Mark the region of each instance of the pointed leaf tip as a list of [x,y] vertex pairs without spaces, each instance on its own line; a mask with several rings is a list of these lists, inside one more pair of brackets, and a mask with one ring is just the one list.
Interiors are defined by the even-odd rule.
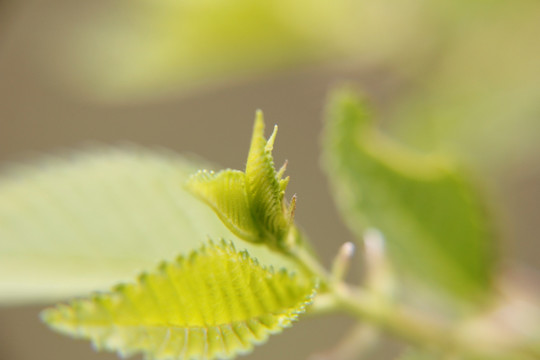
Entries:
[[255,114],[255,120],[252,133],[252,139],[257,138],[264,137],[265,124],[264,119],[264,115],[262,110],[258,109]]
[[270,155],[274,145],[275,139],[277,135],[278,127],[277,125],[274,125],[274,127],[273,131],[271,135],[267,141],[267,143],[265,147],[265,152],[266,152]]
[[280,179],[282,178],[286,170],[288,164],[288,160],[285,160],[282,166],[278,171],[276,175],[277,178]]
[[260,225],[261,234],[271,246],[280,247],[284,245],[286,236],[289,230],[290,225],[286,218],[286,210],[283,204],[283,192],[288,181],[280,182],[280,175],[275,169],[272,155],[271,153],[277,132],[277,125],[267,142],[264,137],[264,124],[261,118],[257,118],[255,124],[255,129],[248,157],[246,168],[246,182],[247,194],[249,198],[251,210],[254,217]]
[[311,301],[315,291],[315,285],[304,278],[290,275],[286,270],[275,272],[262,266],[245,251],[238,252],[231,243],[221,241],[217,243],[210,242],[198,251],[191,254],[183,261],[163,264],[154,272],[140,278],[137,283],[117,286],[110,293],[97,295],[43,311],[40,316],[47,324],[62,333],[91,340],[97,348],[117,352],[123,355],[142,353],[149,359],[156,360],[173,359],[206,359],[227,358],[250,351],[254,345],[265,341],[270,334],[279,332],[297,318]]

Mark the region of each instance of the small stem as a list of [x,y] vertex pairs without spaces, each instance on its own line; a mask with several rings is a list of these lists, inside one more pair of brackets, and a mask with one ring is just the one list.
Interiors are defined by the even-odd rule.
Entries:
[[459,324],[439,322],[420,313],[412,311],[398,304],[387,302],[379,296],[373,295],[359,289],[342,284],[338,286],[330,287],[327,297],[334,296],[334,305],[328,297],[322,305],[316,310],[329,313],[332,307],[335,311],[344,310],[355,317],[360,321],[365,322],[400,338],[412,344],[424,347],[436,348],[445,353],[451,354],[456,353],[482,359],[506,359],[510,356],[522,355],[524,359],[538,359],[538,354],[529,344],[517,342],[512,346],[501,346],[496,339],[486,339],[482,334],[468,333],[466,336],[460,332]]
[[304,272],[319,279],[322,288],[331,282],[331,275],[320,262],[318,258],[314,255],[308,242],[305,237],[299,229],[294,226],[289,233],[290,240],[287,242],[293,245],[281,253],[289,257],[294,262],[301,267]]
[[419,314],[413,314],[395,304],[390,304],[379,298],[359,290],[353,291],[347,287],[340,287],[333,293],[335,297],[337,306],[344,309],[359,319],[376,325],[383,329],[408,341],[415,344],[427,344],[445,349],[450,349],[454,347],[451,333],[441,324],[437,323],[430,319],[421,318]]
[[341,281],[335,281],[334,277],[324,268],[316,257],[302,245],[294,248],[287,253],[305,272],[318,278],[320,282],[320,290],[312,309],[313,313],[325,313],[344,310],[359,320],[400,338],[412,344],[424,347],[436,348],[445,353],[450,354],[456,353],[484,359],[506,359],[505,354],[519,354],[529,358],[537,359],[538,353],[528,344],[517,343],[510,347],[502,346],[494,339],[485,339],[483,334],[468,333],[467,335],[460,332],[459,324],[441,322],[391,301],[383,294],[354,287]]
[[[315,312],[328,312],[334,310],[345,310],[360,320],[368,322],[412,343],[419,344],[428,344],[445,349],[450,349],[454,347],[454,335],[440,324],[427,319],[422,319],[416,314],[411,314],[395,304],[391,304],[380,297],[345,284],[341,280],[337,281],[305,247],[300,246],[293,249],[287,254],[308,273],[320,279],[323,292],[319,295],[324,301],[316,301]],[[298,231],[297,236],[302,236]]]
[[308,272],[317,277],[325,284],[331,283],[331,276],[328,271],[324,268],[316,258],[304,248],[298,248],[296,252],[290,253],[296,262],[298,264],[304,268]]

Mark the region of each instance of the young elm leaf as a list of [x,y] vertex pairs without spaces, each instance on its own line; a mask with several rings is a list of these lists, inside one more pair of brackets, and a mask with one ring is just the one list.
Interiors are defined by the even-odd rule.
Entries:
[[290,325],[311,301],[315,291],[315,285],[304,277],[294,276],[283,270],[275,272],[262,266],[245,251],[239,253],[230,242],[221,241],[217,244],[212,242],[173,263],[163,263],[155,272],[141,275],[136,283],[116,286],[110,293],[96,294],[89,298],[45,310],[41,318],[54,329],[68,335],[91,340],[96,348],[117,352],[122,356],[143,353],[147,359],[158,360],[205,359],[228,358],[251,351],[254,345],[264,342],[270,334],[277,333]]

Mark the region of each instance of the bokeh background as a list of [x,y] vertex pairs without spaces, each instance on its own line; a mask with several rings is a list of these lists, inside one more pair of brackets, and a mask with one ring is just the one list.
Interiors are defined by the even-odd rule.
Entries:
[[[338,218],[319,159],[322,120],[327,92],[342,82],[353,83],[370,98],[383,128],[398,139],[419,150],[452,153],[476,173],[497,212],[502,254],[501,273],[511,272],[531,288],[538,287],[540,198],[540,5],[535,1],[377,1],[295,2],[279,1],[250,5],[248,0],[156,1],[0,0],[0,167],[44,153],[70,151],[89,143],[120,144],[127,142],[196,154],[227,167],[243,169],[255,108],[263,109],[267,122],[280,124],[275,150],[277,163],[288,158],[291,181],[288,194],[298,193],[297,221],[304,227],[327,265],[341,244],[353,238]],[[36,316],[43,306],[0,307],[0,360],[58,359],[115,359],[115,355],[95,353],[86,342],[72,340],[53,333]],[[245,359],[302,359],[333,346],[352,323],[344,317],[337,316],[313,319],[306,318],[250,355]],[[392,359],[398,345],[390,341],[373,358]],[[351,271],[361,273],[361,265]]]

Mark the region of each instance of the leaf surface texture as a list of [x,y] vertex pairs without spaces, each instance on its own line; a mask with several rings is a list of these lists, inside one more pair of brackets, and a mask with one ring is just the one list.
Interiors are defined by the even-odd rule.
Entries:
[[264,342],[270,334],[279,332],[291,324],[310,302],[314,293],[314,285],[304,278],[293,276],[284,270],[277,272],[262,266],[245,252],[238,252],[231,243],[223,241],[218,244],[210,243],[187,257],[181,257],[172,263],[163,263],[157,271],[139,276],[137,283],[117,286],[111,293],[95,295],[91,298],[74,302],[44,311],[41,317],[52,327],[62,332],[78,337],[90,339],[97,348],[118,351],[122,356],[142,352],[150,359],[204,359],[227,358],[250,351],[254,344]]

